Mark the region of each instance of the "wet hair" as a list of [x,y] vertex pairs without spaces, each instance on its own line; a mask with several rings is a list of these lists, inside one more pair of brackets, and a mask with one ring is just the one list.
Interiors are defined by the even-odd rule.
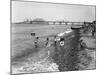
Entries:
[[80,42],[84,41],[82,40],[81,38]]
[[61,38],[60,41],[64,41],[64,38]]
[[48,36],[46,40],[49,40]]
[[36,39],[39,39],[39,37],[36,37]]

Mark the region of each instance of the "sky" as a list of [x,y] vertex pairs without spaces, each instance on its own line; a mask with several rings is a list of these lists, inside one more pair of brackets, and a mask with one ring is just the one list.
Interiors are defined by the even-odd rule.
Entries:
[[93,6],[85,5],[87,6],[83,5],[78,5],[62,4],[46,3],[35,2],[21,1],[12,1],[12,8],[11,6],[12,10],[12,22],[20,22],[25,20],[28,19],[43,18],[44,20],[51,21],[57,21],[55,20],[60,21],[64,21],[62,20],[66,21],[81,22],[87,21],[91,21],[95,20],[95,6]]

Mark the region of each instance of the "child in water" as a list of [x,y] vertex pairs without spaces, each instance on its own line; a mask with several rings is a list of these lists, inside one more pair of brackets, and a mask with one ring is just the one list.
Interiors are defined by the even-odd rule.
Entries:
[[49,38],[47,36],[46,40],[46,44],[45,44],[47,47],[49,40]]
[[80,40],[80,46],[81,50],[83,50],[87,48],[87,46],[85,42],[82,41],[84,40]]
[[60,46],[64,46],[64,38],[61,38],[60,41]]
[[36,49],[37,47],[37,45],[39,37],[36,37],[34,42],[35,46]]

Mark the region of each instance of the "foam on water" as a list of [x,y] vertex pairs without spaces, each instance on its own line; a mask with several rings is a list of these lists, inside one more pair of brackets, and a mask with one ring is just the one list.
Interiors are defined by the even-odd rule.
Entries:
[[58,36],[63,36],[68,33],[72,32],[72,30],[68,30],[62,33],[59,33]]
[[25,63],[27,64],[19,68],[13,68],[13,74],[20,73],[33,73],[46,72],[53,72],[57,71],[55,72],[59,71],[58,66],[57,64],[52,62],[51,64],[51,62],[46,60],[45,58],[44,60],[37,62],[32,62],[31,64],[27,63]]

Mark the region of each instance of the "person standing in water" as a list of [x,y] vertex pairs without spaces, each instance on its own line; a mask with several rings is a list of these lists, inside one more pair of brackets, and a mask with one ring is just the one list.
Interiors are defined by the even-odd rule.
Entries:
[[64,46],[64,38],[60,38],[60,46]]
[[36,37],[34,41],[35,48],[37,48],[38,41],[39,37]]
[[47,46],[49,41],[49,38],[47,36],[45,45]]
[[35,47],[36,48],[37,48],[37,44],[39,37],[36,37],[34,36],[36,36],[36,33],[33,32],[29,34],[33,37],[31,38],[34,38],[35,37],[34,42],[33,43]]
[[80,50],[84,50],[88,47],[87,46],[85,42],[82,41],[84,40],[80,40]]
[[54,45],[57,45],[57,39],[55,34],[54,39]]

